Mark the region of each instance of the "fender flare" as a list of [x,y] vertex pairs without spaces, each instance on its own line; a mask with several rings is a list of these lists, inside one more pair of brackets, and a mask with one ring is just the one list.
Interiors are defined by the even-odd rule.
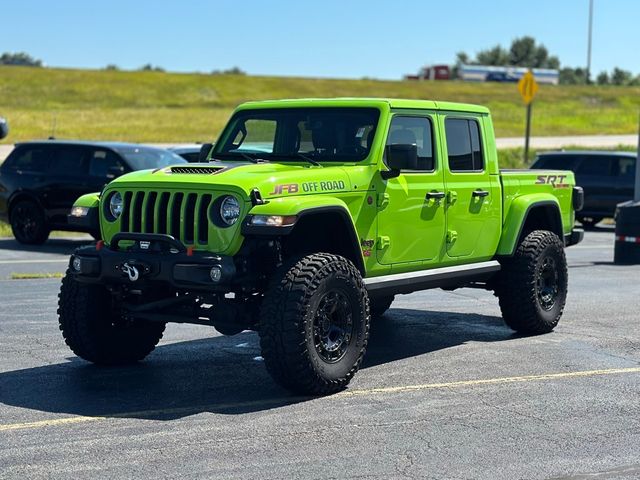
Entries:
[[[241,229],[242,235],[246,237],[282,237],[290,235],[302,219],[327,213],[337,215],[343,223],[350,243],[355,253],[354,257],[356,265],[361,274],[365,274],[364,262],[360,248],[356,229],[346,204],[342,201],[334,197],[323,196],[320,202],[315,197],[302,198],[298,197],[281,199],[253,207],[243,222]],[[257,226],[248,224],[253,215],[274,215],[297,216],[295,223],[283,227],[267,226]],[[325,205],[317,205],[321,203]]]
[[550,209],[552,213],[550,230],[558,235],[561,240],[564,238],[561,212],[558,200],[552,195],[541,194],[537,195],[524,195],[515,199],[511,204],[503,225],[503,230],[496,254],[500,256],[513,256],[523,233],[524,227],[532,212],[540,208]]

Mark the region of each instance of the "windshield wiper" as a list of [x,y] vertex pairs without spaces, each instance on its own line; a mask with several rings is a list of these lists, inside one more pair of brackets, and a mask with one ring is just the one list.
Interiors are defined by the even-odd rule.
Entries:
[[299,152],[289,152],[291,153],[281,154],[273,154],[281,157],[290,158],[298,158],[302,159],[315,166],[320,166],[322,165],[309,156]]
[[253,163],[268,162],[268,160],[261,158],[255,157],[243,152],[225,152],[217,153],[211,156],[212,159],[219,159],[232,158],[240,156],[249,161]]

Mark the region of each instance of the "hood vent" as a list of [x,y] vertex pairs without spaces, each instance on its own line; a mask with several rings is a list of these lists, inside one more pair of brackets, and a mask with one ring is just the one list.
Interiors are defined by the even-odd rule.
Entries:
[[226,168],[222,167],[217,167],[195,166],[174,166],[170,168],[170,173],[175,174],[197,174],[212,175],[220,172]]

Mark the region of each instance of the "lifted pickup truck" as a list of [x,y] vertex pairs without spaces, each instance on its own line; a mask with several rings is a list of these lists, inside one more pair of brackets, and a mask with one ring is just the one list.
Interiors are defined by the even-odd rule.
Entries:
[[582,240],[582,231],[574,229],[574,217],[584,198],[570,171],[499,171],[490,111],[478,106],[429,101],[366,99],[311,100],[249,102],[237,108],[215,145],[203,145],[201,163],[130,173],[115,180],[99,195],[81,197],[76,205],[79,215],[97,209],[104,242],[78,249],[71,258],[59,297],[60,328],[69,347],[82,358],[100,364],[122,364],[143,359],[158,344],[167,322],[206,324],[229,336],[247,329],[257,330],[266,367],[278,383],[299,394],[329,394],[345,387],[361,365],[367,344],[371,319],[384,314],[397,295],[430,288],[476,287],[495,291],[507,326],[529,335],[550,332],[560,320],[567,294],[567,267],[564,248]]

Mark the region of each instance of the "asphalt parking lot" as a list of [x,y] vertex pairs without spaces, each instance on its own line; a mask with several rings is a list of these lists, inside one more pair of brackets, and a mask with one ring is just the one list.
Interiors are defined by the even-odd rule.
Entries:
[[640,478],[640,266],[613,266],[613,230],[588,231],[584,243],[567,250],[570,267],[570,292],[565,314],[555,333],[537,337],[518,337],[503,325],[496,300],[489,292],[465,289],[452,292],[437,290],[398,297],[388,315],[374,323],[365,365],[345,392],[320,399],[294,398],[272,383],[261,361],[256,333],[247,332],[227,338],[206,327],[170,325],[158,349],[139,365],[120,369],[98,368],[75,358],[64,344],[57,327],[56,306],[59,279],[10,280],[11,273],[64,272],[67,255],[84,240],[52,239],[43,249],[21,249],[11,240],[0,240],[0,478],[162,477],[270,479],[291,478],[526,478],[599,479]]

